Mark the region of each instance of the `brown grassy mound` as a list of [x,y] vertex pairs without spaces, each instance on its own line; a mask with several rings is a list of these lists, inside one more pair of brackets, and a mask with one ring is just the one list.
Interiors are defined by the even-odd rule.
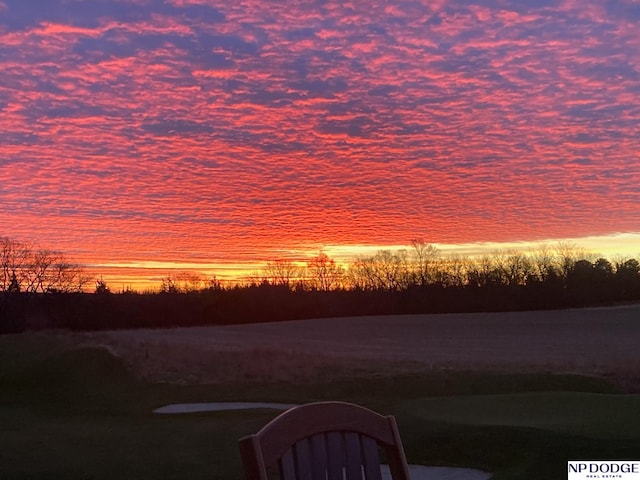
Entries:
[[106,346],[119,356],[139,375],[149,380],[188,383],[285,380],[300,381],[307,379],[332,378],[359,373],[382,373],[392,368],[395,372],[453,368],[468,370],[569,372],[610,376],[630,389],[640,382],[640,304],[614,307],[551,311],[497,313],[355,317],[243,325],[147,330],[128,330],[73,334],[75,342]]

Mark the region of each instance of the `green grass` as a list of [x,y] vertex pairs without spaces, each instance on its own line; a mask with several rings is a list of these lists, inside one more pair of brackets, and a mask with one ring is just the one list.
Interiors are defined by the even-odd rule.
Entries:
[[[494,479],[566,478],[566,462],[570,459],[623,459],[636,458],[640,448],[640,396],[630,395],[559,391],[507,394],[454,396],[409,400],[402,405],[407,414],[406,425],[422,425],[417,429],[410,429],[404,436],[408,445],[407,452],[420,462],[473,465],[496,473]],[[429,444],[438,446],[432,450],[424,447]]]
[[610,384],[597,378],[547,374],[498,374],[445,371],[392,377],[362,373],[350,379],[295,384],[279,383],[243,383],[184,386],[148,384],[137,381],[107,349],[86,347],[72,348],[48,338],[0,338],[0,479],[22,479],[239,479],[242,473],[236,440],[257,430],[278,413],[264,410],[178,415],[155,415],[151,409],[170,403],[220,401],[264,401],[294,403],[333,399],[356,402],[384,413],[396,414],[409,460],[414,463],[476,467],[495,472],[495,479],[566,478],[566,460],[581,458],[635,458],[640,450],[639,396],[618,395]]
[[640,439],[640,395],[619,395],[577,392],[537,392],[532,393],[466,396],[424,399],[407,403],[406,408],[419,417],[430,420],[465,425],[492,426],[504,426],[522,428],[528,428],[598,439]]

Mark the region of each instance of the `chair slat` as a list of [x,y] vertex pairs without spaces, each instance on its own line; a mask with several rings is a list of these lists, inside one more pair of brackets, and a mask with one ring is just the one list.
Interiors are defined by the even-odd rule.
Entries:
[[362,455],[359,434],[352,432],[346,432],[344,436],[345,442],[345,460],[346,458],[345,466],[346,480],[362,480]]
[[312,469],[312,480],[327,480],[327,472],[328,464],[327,459],[326,436],[325,434],[316,434],[311,439],[311,447]]
[[382,480],[380,466],[380,460],[377,441],[367,436],[360,436],[363,455],[363,461],[365,480]]
[[292,449],[290,449],[285,452],[280,459],[280,474],[281,480],[296,480],[296,475],[294,459]]
[[312,480],[311,473],[312,475],[312,461],[310,439],[302,439],[294,445],[294,455],[297,475],[296,480]]
[[345,452],[343,433],[339,432],[330,432],[326,435],[327,439],[328,469],[328,480],[344,480],[345,458],[344,452]]

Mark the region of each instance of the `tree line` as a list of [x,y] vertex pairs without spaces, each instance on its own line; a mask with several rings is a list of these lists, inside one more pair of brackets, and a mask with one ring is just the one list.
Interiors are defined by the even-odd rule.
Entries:
[[[358,257],[344,266],[322,252],[303,262],[281,259],[266,262],[262,270],[241,282],[231,285],[191,272],[182,272],[164,277],[157,291],[140,293],[127,289],[115,294],[102,279],[87,274],[82,267],[66,261],[61,254],[26,246],[5,238],[2,242],[0,298],[0,332],[42,328],[99,329],[226,324],[338,316],[546,309],[608,304],[640,300],[640,263],[634,258],[607,259],[593,256],[569,243],[542,246],[530,252],[504,251],[476,257],[445,255],[434,246],[422,240],[415,240],[404,250],[381,250],[372,255]],[[93,280],[96,286],[88,293],[88,287]]]
[[[567,288],[580,284],[581,289],[590,283],[604,287],[606,283],[610,288],[619,287],[623,297],[627,291],[632,291],[640,273],[640,263],[634,258],[619,258],[614,261],[591,254],[569,242],[559,242],[554,245],[542,244],[537,249],[526,252],[514,250],[498,251],[475,257],[442,254],[435,246],[422,240],[413,240],[409,248],[397,250],[380,250],[372,255],[358,257],[346,266],[340,264],[322,252],[304,262],[282,259],[267,262],[262,270],[236,286],[254,286],[263,285],[285,287],[294,291],[331,291],[342,290],[381,291],[399,291],[425,287],[460,288],[474,288],[503,286],[518,287],[535,286],[541,284],[555,284]],[[223,284],[215,278],[207,279],[194,273],[183,272],[162,278],[160,293],[182,293],[210,289],[224,289]]]

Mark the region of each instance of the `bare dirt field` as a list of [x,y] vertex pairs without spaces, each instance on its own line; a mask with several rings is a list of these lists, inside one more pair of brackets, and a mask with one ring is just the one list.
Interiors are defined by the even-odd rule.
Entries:
[[392,370],[410,372],[439,369],[574,373],[609,376],[633,390],[640,384],[640,304],[622,306],[552,311],[432,315],[376,316],[305,320],[288,322],[187,328],[112,331],[74,334],[76,341],[86,345],[103,345],[121,357],[142,377],[155,381],[190,383],[241,381],[299,380],[322,377],[333,377],[355,372],[374,374]]

